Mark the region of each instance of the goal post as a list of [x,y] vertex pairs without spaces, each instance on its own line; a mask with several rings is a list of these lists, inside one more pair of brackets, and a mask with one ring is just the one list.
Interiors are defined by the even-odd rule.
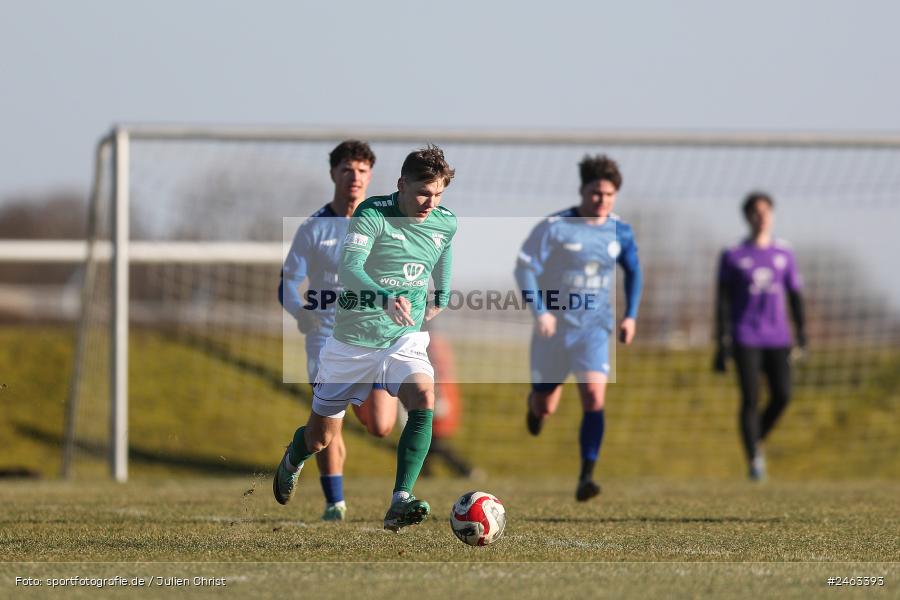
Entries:
[[[274,394],[271,384],[281,382],[282,336],[288,326],[274,295],[284,251],[283,217],[306,217],[331,199],[327,152],[342,139],[368,140],[378,156],[368,195],[392,192],[404,154],[431,141],[442,146],[458,173],[445,198],[460,218],[539,217],[577,203],[577,163],[585,153],[606,153],[620,162],[625,179],[616,210],[634,226],[646,277],[637,346],[620,357],[620,385],[610,392],[617,427],[611,427],[607,448],[637,452],[641,460],[619,467],[625,475],[641,468],[652,473],[665,456],[674,456],[686,473],[720,476],[735,461],[724,459],[696,465],[696,454],[736,440],[732,403],[718,400],[733,393],[733,383],[708,374],[713,268],[718,249],[737,241],[743,229],[737,207],[744,193],[760,187],[772,192],[778,202],[779,232],[795,243],[810,295],[810,334],[819,356],[798,373],[797,409],[807,425],[837,428],[843,394],[875,395],[866,378],[896,363],[900,329],[900,290],[867,240],[847,235],[850,223],[826,217],[842,210],[878,238],[900,214],[900,136],[855,136],[804,134],[689,134],[658,132],[407,131],[123,125],[103,137],[97,149],[75,366],[66,408],[63,474],[76,474],[79,454],[97,463],[102,454],[109,474],[118,482],[129,479],[129,449],[158,470],[201,462],[217,472],[262,465],[266,455],[250,448],[266,435],[266,420],[294,400],[275,395],[265,407],[249,400]],[[472,394],[500,395],[496,402],[469,405],[459,440],[469,448],[496,451],[500,471],[509,461],[505,448],[519,443],[513,410],[519,409],[521,390],[497,376],[495,390],[473,389]],[[500,326],[482,314],[448,314],[447,333],[462,363],[474,348],[497,343]],[[873,453],[891,470],[889,431],[858,422],[857,465]],[[215,423],[243,437],[219,457],[214,440],[203,446],[203,423]],[[492,374],[511,370],[510,357],[496,351],[489,362],[461,368],[482,370],[466,382],[489,383]],[[695,449],[686,448],[676,430],[695,427],[705,431]],[[537,451],[528,451],[537,472],[554,472]],[[826,416],[812,401],[817,395],[835,398]],[[798,424],[792,446],[814,443]],[[140,414],[159,419],[155,424],[135,419],[134,398],[140,397]],[[506,256],[490,257],[512,268],[517,246]],[[569,402],[560,418],[575,422],[577,410]],[[307,393],[300,385],[287,390],[296,399]],[[875,401],[867,410],[883,410]]]

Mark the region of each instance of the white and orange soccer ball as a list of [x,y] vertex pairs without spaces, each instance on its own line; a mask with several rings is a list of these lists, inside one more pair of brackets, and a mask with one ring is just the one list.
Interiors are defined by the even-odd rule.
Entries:
[[474,546],[485,546],[497,541],[503,534],[506,524],[506,514],[505,509],[501,501],[490,493],[474,491],[465,494],[458,499],[451,510],[450,520],[451,528],[458,539],[467,544]]

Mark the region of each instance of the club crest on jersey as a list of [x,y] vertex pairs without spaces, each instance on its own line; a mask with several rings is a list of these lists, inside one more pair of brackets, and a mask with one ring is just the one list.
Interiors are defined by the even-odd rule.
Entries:
[[436,248],[440,248],[442,243],[444,240],[444,233],[436,232],[431,235],[433,241]]
[[418,263],[405,263],[403,266],[403,272],[404,276],[407,281],[413,281],[417,279],[421,276],[424,271],[425,265]]
[[784,255],[780,254],[776,254],[773,258],[773,264],[777,270],[784,270],[787,265],[787,259]]
[[586,263],[584,267],[584,273],[589,276],[592,276],[597,274],[599,270],[600,264],[595,261],[591,261]]
[[616,240],[612,240],[608,245],[607,250],[610,257],[614,259],[617,258],[621,251],[621,244]]
[[757,267],[752,272],[752,283],[750,287],[750,293],[755,294],[766,293],[770,292],[774,282],[774,273],[769,267]]

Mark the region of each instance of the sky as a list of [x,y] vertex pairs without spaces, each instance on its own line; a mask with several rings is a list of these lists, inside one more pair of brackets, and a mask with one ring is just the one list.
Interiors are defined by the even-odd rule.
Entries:
[[390,0],[378,2],[291,2],[64,0],[0,1],[0,165],[0,201],[15,194],[35,195],[58,189],[88,190],[94,142],[116,122],[383,128],[714,131],[900,133],[900,79],[894,74],[900,62],[900,3],[885,1],[804,1],[764,0],[752,3],[710,1],[584,2],[458,1],[439,4]]

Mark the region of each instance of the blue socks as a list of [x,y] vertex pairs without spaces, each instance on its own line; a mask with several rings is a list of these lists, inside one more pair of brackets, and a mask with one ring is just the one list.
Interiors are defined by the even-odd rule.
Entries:
[[580,478],[582,480],[592,479],[594,467],[598,458],[605,427],[605,419],[604,412],[602,409],[598,411],[588,412],[583,413],[583,418],[580,430],[580,443],[582,463],[582,468]]
[[340,473],[335,475],[324,475],[320,476],[320,483],[327,503],[332,504],[343,501],[344,500],[343,485],[343,477]]

